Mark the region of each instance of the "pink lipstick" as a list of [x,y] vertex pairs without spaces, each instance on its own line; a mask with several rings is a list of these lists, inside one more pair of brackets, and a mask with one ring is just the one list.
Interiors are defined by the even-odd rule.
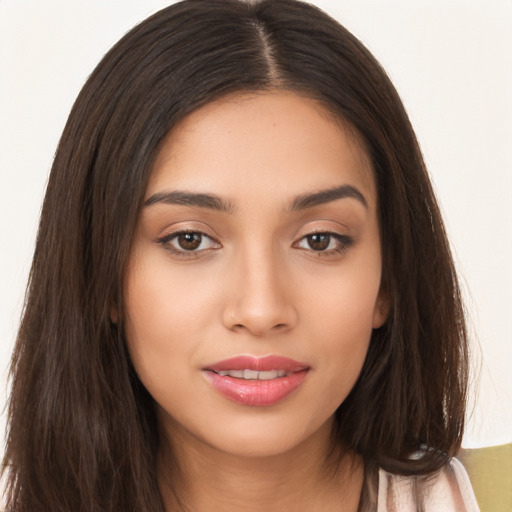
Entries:
[[263,357],[240,356],[224,360],[204,368],[205,375],[212,386],[225,397],[241,405],[256,406],[268,406],[275,405],[294,391],[304,382],[309,370],[309,365],[281,356],[272,355]]

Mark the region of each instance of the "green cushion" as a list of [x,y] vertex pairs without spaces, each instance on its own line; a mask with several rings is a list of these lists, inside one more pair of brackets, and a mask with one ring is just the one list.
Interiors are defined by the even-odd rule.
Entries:
[[476,449],[462,449],[458,456],[468,473],[478,502],[482,512],[512,512],[512,443],[499,446],[495,446]]

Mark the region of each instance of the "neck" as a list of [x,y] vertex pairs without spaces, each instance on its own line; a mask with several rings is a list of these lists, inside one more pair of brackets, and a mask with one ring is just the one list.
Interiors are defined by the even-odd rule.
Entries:
[[[363,464],[359,457],[350,452],[338,449],[331,453],[330,424],[326,424],[319,432],[288,452],[266,456],[248,457],[222,452],[193,439],[180,439],[180,434],[174,432],[173,443],[162,451],[159,467],[159,481],[167,512],[190,511],[199,512],[222,511],[227,512],[243,510],[247,512],[266,510],[306,510],[328,512],[356,512],[363,482]],[[169,454],[173,452],[172,460]]]

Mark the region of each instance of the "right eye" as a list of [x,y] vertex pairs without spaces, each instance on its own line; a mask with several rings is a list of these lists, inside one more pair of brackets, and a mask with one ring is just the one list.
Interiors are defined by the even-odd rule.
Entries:
[[182,231],[173,233],[160,238],[158,241],[163,247],[175,254],[186,257],[187,256],[197,255],[197,253],[211,249],[215,249],[220,247],[220,244],[204,233],[197,231]]

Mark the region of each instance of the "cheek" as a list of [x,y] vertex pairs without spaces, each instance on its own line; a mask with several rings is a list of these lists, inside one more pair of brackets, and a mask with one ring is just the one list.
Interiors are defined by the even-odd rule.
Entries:
[[126,313],[125,330],[128,348],[134,366],[141,380],[149,390],[163,386],[171,374],[177,378],[184,377],[187,368],[183,363],[184,359],[193,364],[195,354],[201,343],[200,333],[204,333],[206,322],[214,316],[212,296],[213,292],[211,284],[201,279],[191,279],[183,272],[178,271],[169,264],[164,255],[155,257],[146,257],[136,265],[128,269],[125,285],[125,309]]
[[362,304],[354,300],[345,302],[341,307],[329,309],[326,305],[323,316],[319,314],[319,319],[322,323],[319,341],[320,356],[334,381],[339,382],[340,386],[348,392],[357,379],[366,357],[372,333],[372,318],[371,311],[372,303]]
[[318,364],[326,373],[326,378],[331,382],[330,399],[341,403],[348,394],[358,378],[366,357],[373,329],[376,304],[378,303],[380,276],[380,265],[355,268],[336,279],[326,280],[321,293],[312,294],[309,300],[309,308],[304,310],[308,317],[307,323],[310,327],[309,338],[316,340]]
[[201,326],[206,318],[212,316],[205,314],[212,304],[216,293],[216,286],[212,279],[198,272],[191,273],[186,271],[178,265],[170,263],[165,252],[147,251],[149,254],[142,254],[128,271],[125,281],[125,302],[128,319],[128,323],[138,332],[152,332],[166,338],[168,343],[182,331],[193,331]]
[[309,323],[317,325],[328,339],[341,339],[359,341],[370,336],[373,327],[376,308],[378,308],[381,271],[379,253],[360,258],[358,254],[343,268],[333,272],[329,271],[322,274],[316,274],[310,273],[307,278],[309,282],[304,282],[301,302],[307,301],[308,305],[302,310],[310,316]]

